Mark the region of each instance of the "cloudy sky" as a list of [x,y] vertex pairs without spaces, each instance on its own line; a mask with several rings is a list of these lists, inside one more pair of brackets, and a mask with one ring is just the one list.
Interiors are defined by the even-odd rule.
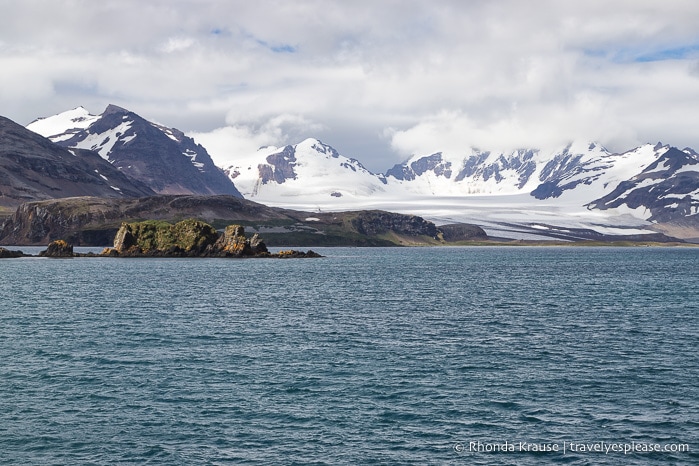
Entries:
[[605,0],[599,1],[523,0],[337,0],[0,0],[0,114],[22,124],[81,105],[99,114],[110,102],[197,137],[221,163],[266,145],[283,145],[314,136],[379,172],[412,155],[438,151],[465,152],[471,147],[505,150],[520,147],[551,147],[573,139],[595,140],[618,152],[649,141],[699,148],[699,2],[692,0]]

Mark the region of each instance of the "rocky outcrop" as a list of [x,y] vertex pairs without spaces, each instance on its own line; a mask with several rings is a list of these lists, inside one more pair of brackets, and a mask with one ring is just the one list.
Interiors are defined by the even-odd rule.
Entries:
[[239,225],[228,225],[213,247],[213,252],[218,255],[222,255],[238,257],[249,256],[255,256],[268,253],[267,247],[257,233],[253,235],[251,239],[247,239],[243,227]]
[[426,236],[437,239],[438,237],[438,230],[434,223],[427,221],[421,217],[417,216],[398,214],[382,211],[360,211],[351,221],[351,223],[358,233],[365,235],[378,235],[386,233],[390,231],[409,236]]
[[48,245],[47,249],[39,253],[39,257],[62,258],[70,258],[74,257],[73,246],[69,244],[63,240],[57,240],[52,242]]
[[243,226],[237,225],[228,225],[220,235],[212,226],[198,220],[190,219],[173,224],[160,221],[150,221],[134,223],[123,223],[115,236],[114,247],[105,249],[101,255],[112,257],[272,257],[282,258],[301,257],[322,257],[312,251],[304,252],[294,250],[271,254],[262,240],[257,234],[247,239]]
[[282,250],[275,254],[275,257],[282,258],[318,258],[323,256],[311,250],[306,252],[294,250]]
[[9,258],[14,258],[23,257],[26,255],[21,251],[14,251],[10,250],[0,247],[0,259]]
[[479,226],[468,224],[448,224],[439,226],[438,229],[441,232],[443,240],[449,243],[463,241],[486,240],[488,239],[486,232]]
[[121,254],[127,254],[142,255],[166,253],[170,255],[194,256],[201,255],[219,238],[215,229],[206,223],[196,220],[185,220],[174,224],[161,221],[149,221],[134,223],[123,223],[115,236],[114,249]]

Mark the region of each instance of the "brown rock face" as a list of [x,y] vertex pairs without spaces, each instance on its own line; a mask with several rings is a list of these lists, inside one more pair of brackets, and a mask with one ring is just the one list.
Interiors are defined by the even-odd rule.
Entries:
[[70,258],[74,257],[73,246],[69,244],[63,240],[56,240],[49,243],[47,249],[39,253],[39,256],[45,257],[58,258]]
[[247,239],[243,227],[239,225],[228,225],[214,246],[214,254],[219,255],[238,257],[247,256],[256,256],[262,254],[268,253],[267,247],[258,235],[255,233],[251,239]]

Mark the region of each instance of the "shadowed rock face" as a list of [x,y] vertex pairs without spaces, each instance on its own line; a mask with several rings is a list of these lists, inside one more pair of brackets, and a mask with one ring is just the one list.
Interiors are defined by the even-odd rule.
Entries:
[[296,179],[297,176],[293,169],[296,164],[295,150],[293,146],[286,146],[281,152],[269,155],[266,159],[267,164],[260,164],[258,168],[261,181],[264,184],[274,181],[279,184],[283,183],[288,179]]
[[417,236],[424,235],[433,238],[437,238],[438,230],[434,224],[425,220],[421,217],[397,214],[380,211],[365,211],[359,213],[351,222],[353,227],[361,234],[370,235],[382,234],[390,231],[411,236]]
[[113,166],[91,151],[81,150],[70,150],[60,147],[43,137],[4,117],[0,117],[0,206],[16,207],[25,202],[48,199],[78,196],[94,196],[108,198],[124,198],[148,196],[155,194],[150,188],[127,177]]
[[487,240],[488,237],[485,231],[481,228],[475,225],[465,224],[450,224],[438,226],[441,232],[444,240],[448,242],[466,241],[475,240]]
[[20,251],[15,251],[0,247],[0,259],[9,258],[13,258],[24,257],[24,253]]
[[206,149],[177,129],[167,128],[150,122],[132,112],[114,105],[109,105],[96,121],[86,128],[71,132],[72,136],[68,138],[56,135],[56,143],[65,147],[85,147],[85,140],[100,135],[98,144],[92,147],[123,173],[148,186],[158,194],[192,194],[205,195],[226,194],[238,197],[242,196],[224,172],[214,164]]

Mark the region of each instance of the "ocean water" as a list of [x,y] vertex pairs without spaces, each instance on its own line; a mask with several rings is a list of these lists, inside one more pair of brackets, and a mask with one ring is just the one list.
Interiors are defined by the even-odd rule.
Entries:
[[699,464],[699,248],[466,248],[322,249],[323,259],[272,260],[180,259],[10,259],[0,261],[0,464],[470,464]]

